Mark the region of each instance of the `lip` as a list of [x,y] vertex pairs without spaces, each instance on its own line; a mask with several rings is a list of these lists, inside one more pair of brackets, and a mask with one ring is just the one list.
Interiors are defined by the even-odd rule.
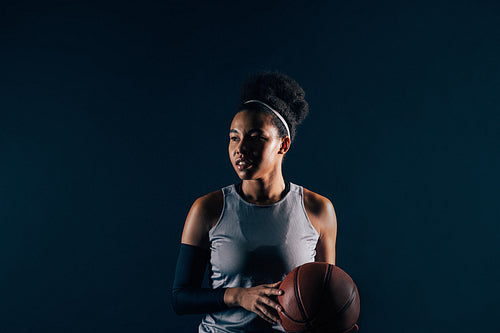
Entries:
[[248,169],[252,167],[252,165],[250,164],[246,164],[244,165],[236,165],[237,169],[241,171],[242,170]]
[[[242,158],[238,158],[235,162],[235,165],[238,170],[242,170],[250,168],[254,165],[253,164],[247,160]],[[241,165],[237,164],[239,163],[241,162],[245,163]]]

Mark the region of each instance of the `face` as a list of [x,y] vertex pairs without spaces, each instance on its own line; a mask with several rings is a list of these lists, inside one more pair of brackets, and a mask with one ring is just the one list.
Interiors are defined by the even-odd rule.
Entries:
[[236,172],[241,179],[260,179],[268,177],[280,170],[281,163],[286,147],[282,147],[282,140],[278,134],[278,129],[271,122],[271,115],[264,113],[245,110],[236,114],[231,124],[229,136],[229,145],[228,149],[231,162]]

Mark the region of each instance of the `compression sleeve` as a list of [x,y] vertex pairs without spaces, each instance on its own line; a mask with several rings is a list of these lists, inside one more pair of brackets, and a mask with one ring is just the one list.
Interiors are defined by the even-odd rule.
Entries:
[[223,310],[228,308],[224,301],[224,296],[225,288],[219,288],[215,289],[207,288],[201,288],[206,266],[209,256],[209,252],[200,247],[181,243],[179,254],[176,267],[174,281],[172,291],[172,305],[175,312],[180,315],[187,314],[191,314],[210,313]]

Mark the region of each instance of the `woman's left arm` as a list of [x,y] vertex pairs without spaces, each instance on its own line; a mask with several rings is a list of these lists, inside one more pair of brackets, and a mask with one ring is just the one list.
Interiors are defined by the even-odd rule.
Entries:
[[318,231],[320,235],[316,248],[316,254],[315,261],[320,262],[326,262],[335,265],[335,250],[337,231],[337,221],[335,211],[333,205],[330,200],[324,197],[321,197],[316,205],[317,209],[316,222],[317,220]]

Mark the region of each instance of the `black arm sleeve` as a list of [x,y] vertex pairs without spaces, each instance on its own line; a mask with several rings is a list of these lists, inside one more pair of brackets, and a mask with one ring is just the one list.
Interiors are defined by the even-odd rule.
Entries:
[[209,313],[223,310],[228,308],[224,301],[224,296],[225,288],[212,289],[208,288],[201,288],[202,283],[209,255],[208,251],[196,246],[181,243],[180,249],[175,272],[175,276],[172,291],[172,305],[175,312],[180,315],[187,314],[192,314]]

